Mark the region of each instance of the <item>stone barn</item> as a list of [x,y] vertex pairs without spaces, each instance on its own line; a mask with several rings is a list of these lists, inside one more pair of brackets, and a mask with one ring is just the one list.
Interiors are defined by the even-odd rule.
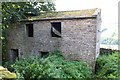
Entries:
[[17,58],[16,57],[20,58],[27,54],[33,54],[41,56],[41,57],[54,51],[58,50],[62,52],[62,54],[66,59],[69,58],[73,61],[84,61],[88,63],[89,65],[94,66],[96,59],[99,53],[99,48],[100,38],[99,40],[100,34],[101,14],[101,10],[97,8],[93,9],[82,10],[68,11],[62,11],[45,13],[39,16],[28,17],[30,18],[22,20],[20,20],[22,21],[18,24],[11,25],[14,26],[9,28],[8,47],[9,58],[12,62],[13,61]]

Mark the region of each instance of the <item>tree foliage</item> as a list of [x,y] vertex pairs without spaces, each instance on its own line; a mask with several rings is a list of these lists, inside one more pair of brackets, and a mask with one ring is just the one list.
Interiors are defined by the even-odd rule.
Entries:
[[52,11],[56,10],[55,9],[54,5],[55,6],[52,2],[45,1],[47,2],[2,2],[2,12],[3,16],[2,17],[3,25],[6,26],[7,26],[14,23],[19,22],[20,19],[25,19],[27,17],[26,14],[39,15],[43,12]]

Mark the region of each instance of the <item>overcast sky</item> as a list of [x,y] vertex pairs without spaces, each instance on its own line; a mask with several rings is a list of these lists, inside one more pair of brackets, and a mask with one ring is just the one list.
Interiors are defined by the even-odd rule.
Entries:
[[101,8],[101,13],[102,23],[101,27],[102,29],[107,27],[108,28],[118,28],[118,24],[117,26],[118,22],[118,3],[120,0],[56,0],[55,2],[56,6],[56,10],[59,11],[74,10],[90,9],[95,8]]

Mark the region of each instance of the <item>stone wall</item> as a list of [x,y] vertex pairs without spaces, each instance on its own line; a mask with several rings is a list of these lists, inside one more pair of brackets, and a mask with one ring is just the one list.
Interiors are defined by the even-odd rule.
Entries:
[[62,27],[62,35],[61,50],[63,54],[66,57],[64,58],[69,58],[73,60],[81,60],[86,62],[90,64],[89,65],[93,66],[95,62],[95,58],[96,42],[96,20],[94,19],[85,19],[83,20],[67,20],[63,22]]
[[[11,51],[11,49],[19,49],[19,57],[22,57],[27,54],[32,54],[41,55],[40,52],[52,52],[56,50],[60,50],[61,51],[63,56],[68,59],[68,58],[72,60],[80,60],[84,61],[88,63],[92,66],[93,66],[95,62],[96,46],[96,28],[97,20],[95,19],[82,19],[80,20],[68,20],[46,21],[39,21],[31,22],[34,26],[34,37],[27,37],[25,24],[30,23],[30,22],[25,23],[24,21],[23,23],[16,25],[13,26],[15,27],[10,28],[9,37],[9,43],[8,52],[11,57],[9,58],[12,58]],[[51,22],[61,22],[61,38],[51,37]]]

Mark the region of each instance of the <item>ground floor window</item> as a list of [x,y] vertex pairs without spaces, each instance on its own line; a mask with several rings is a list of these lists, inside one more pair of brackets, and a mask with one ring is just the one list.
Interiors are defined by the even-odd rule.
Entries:
[[43,57],[49,54],[49,52],[45,52],[41,51],[39,52],[41,56],[42,57]]
[[11,49],[11,55],[10,53],[11,59],[11,61],[15,61],[17,57],[18,59],[19,57],[19,50],[17,49]]

